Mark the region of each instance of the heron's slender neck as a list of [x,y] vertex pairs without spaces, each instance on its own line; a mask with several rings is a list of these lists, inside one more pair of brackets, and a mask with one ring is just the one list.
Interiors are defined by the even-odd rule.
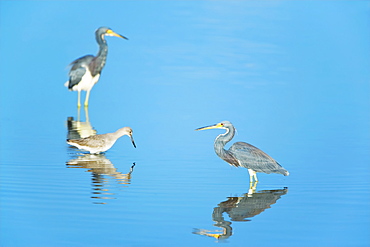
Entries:
[[99,57],[103,56],[105,57],[107,56],[108,48],[107,43],[105,39],[103,34],[99,35],[98,33],[96,36],[96,40],[99,45],[99,51],[97,55]]
[[108,48],[106,40],[104,39],[104,35],[98,35],[97,33],[96,38],[96,40],[99,45],[99,49],[96,59],[101,61],[96,63],[97,65],[95,69],[97,72],[98,70],[99,74],[105,65],[108,51]]
[[222,154],[229,152],[223,148],[234,136],[235,134],[235,129],[233,126],[229,126],[224,134],[220,134],[220,135],[216,137],[214,145],[215,151],[216,152],[218,156],[222,157]]
[[231,165],[236,167],[241,166],[239,162],[230,151],[224,149],[224,146],[234,137],[235,133],[235,128],[231,125],[230,127],[230,125],[226,127],[226,131],[225,133],[220,135],[215,139],[214,148],[217,155],[222,159]]

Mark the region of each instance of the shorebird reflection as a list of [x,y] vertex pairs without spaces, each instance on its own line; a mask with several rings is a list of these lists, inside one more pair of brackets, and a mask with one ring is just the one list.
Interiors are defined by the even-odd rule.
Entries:
[[77,116],[77,121],[72,117],[68,117],[67,120],[67,126],[68,130],[67,139],[77,139],[84,138],[89,136],[96,135],[97,131],[93,128],[90,122],[88,110],[88,108],[85,108],[85,122],[81,121],[80,118],[80,109],[78,109]]
[[219,240],[228,238],[232,235],[232,231],[231,222],[224,219],[223,214],[225,211],[230,218],[231,221],[235,222],[239,222],[252,221],[249,219],[261,213],[268,208],[284,195],[288,192],[288,187],[283,189],[275,190],[264,190],[251,194],[252,193],[247,193],[240,197],[229,197],[226,201],[219,203],[217,207],[215,207],[212,214],[212,218],[215,223],[214,226],[222,228],[221,230],[194,229],[193,233],[195,234],[208,236],[213,237]]
[[[92,172],[92,190],[93,190],[91,198],[96,199],[102,200],[109,199],[117,199],[114,197],[115,193],[110,191],[114,188],[109,184],[110,180],[109,177],[113,178],[121,187],[127,187],[131,182],[131,175],[134,169],[135,163],[134,162],[128,173],[117,172],[117,170],[111,162],[111,161],[101,154],[98,155],[94,154],[86,154],[75,159],[70,160],[66,164],[68,168],[83,168],[88,169],[87,172]],[[105,204],[105,202],[95,202],[93,203]]]

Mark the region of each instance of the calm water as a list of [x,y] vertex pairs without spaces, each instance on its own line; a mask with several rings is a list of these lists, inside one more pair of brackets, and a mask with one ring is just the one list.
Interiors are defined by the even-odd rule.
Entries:
[[[175,1],[139,1],[47,2],[0,2],[1,9],[1,101],[0,246],[325,246],[370,246],[370,170],[369,33],[369,4],[365,1],[257,1]],[[217,157],[213,150],[213,140],[222,130],[193,131],[199,127],[223,121],[230,120],[238,130],[233,141],[246,141],[266,151],[290,172],[290,176],[260,174],[255,193],[249,194],[249,177],[246,169],[233,168]],[[63,87],[68,71],[67,65],[78,56],[97,52],[93,31],[103,24],[128,37],[129,41],[108,37],[109,57],[100,81],[92,90],[89,109],[76,110],[77,94]],[[124,126],[132,127],[137,149],[133,148],[128,136],[123,137],[105,154],[91,156],[64,143],[67,138],[112,132]],[[110,13],[101,13],[102,9],[111,9]],[[81,16],[77,24],[72,16]]]

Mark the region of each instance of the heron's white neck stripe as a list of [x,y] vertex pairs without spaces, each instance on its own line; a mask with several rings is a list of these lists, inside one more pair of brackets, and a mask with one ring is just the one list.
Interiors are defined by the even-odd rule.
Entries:
[[222,134],[219,135],[222,136],[223,136],[229,133],[229,129],[224,127],[221,128],[226,130],[226,132]]
[[221,134],[216,137],[215,142],[216,142],[219,137],[227,135],[229,133],[229,129],[224,127],[219,128],[221,129],[225,129],[227,131],[225,133]]

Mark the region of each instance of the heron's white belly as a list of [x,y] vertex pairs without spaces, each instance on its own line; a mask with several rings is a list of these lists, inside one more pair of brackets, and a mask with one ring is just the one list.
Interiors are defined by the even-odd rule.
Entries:
[[74,91],[90,91],[94,85],[98,82],[100,75],[101,74],[97,74],[94,78],[88,70],[82,78],[80,82],[71,89]]

